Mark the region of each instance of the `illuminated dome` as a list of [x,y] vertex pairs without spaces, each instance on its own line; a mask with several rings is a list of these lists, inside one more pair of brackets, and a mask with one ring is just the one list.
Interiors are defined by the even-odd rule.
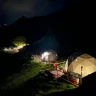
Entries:
[[77,73],[81,75],[82,73],[82,77],[84,77],[94,72],[96,72],[96,59],[93,57],[87,54],[83,54],[79,56],[78,55],[75,59],[74,56],[70,58],[73,58],[73,61],[70,62],[70,59],[68,59],[65,65],[65,68],[68,70],[66,71],[73,72]]
[[50,61],[48,62],[56,61],[56,60],[58,56],[57,57],[57,52],[56,52],[52,50],[45,50],[47,51],[43,52],[41,57],[43,61],[47,61],[45,62]]

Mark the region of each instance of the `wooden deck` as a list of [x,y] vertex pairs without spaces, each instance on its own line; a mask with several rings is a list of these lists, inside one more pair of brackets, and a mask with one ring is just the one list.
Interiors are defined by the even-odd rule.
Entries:
[[64,70],[53,70],[49,72],[53,75],[54,79],[56,79],[60,78],[65,81],[77,87],[80,85],[78,85],[73,83],[66,78],[64,78],[65,74],[63,71]]
[[59,78],[63,75],[65,74],[61,71],[59,70],[54,70],[49,72],[54,75],[55,78]]

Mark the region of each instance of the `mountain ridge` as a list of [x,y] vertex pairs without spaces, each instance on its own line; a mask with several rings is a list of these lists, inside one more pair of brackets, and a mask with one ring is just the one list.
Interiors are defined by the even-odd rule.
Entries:
[[[2,36],[1,41],[9,41],[7,40],[11,41],[14,38],[21,35],[26,37],[28,41],[32,44],[32,43],[37,41],[44,37],[46,34],[50,32],[54,34],[58,42],[60,43],[61,49],[66,51],[68,49],[72,50],[75,49],[82,48],[88,50],[94,49],[95,51],[95,46],[94,48],[90,47],[93,46],[95,40],[94,36],[96,35],[93,33],[95,29],[96,30],[93,23],[92,22],[91,18],[94,19],[88,15],[90,11],[88,12],[87,10],[86,13],[84,7],[82,7],[82,9],[79,5],[76,10],[76,8],[77,4],[76,6],[66,7],[64,10],[50,14],[46,16],[33,17],[31,18],[22,17],[18,20],[9,26],[5,28],[3,28]],[[87,19],[89,16],[90,18],[87,21]],[[87,42],[91,42],[90,44],[88,43],[87,45]],[[5,42],[1,43],[3,44]],[[79,9],[81,8],[81,10]]]

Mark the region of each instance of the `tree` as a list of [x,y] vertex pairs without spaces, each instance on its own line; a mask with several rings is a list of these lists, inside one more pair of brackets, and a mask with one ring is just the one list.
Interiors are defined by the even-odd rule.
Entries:
[[13,40],[13,44],[18,47],[21,46],[26,46],[26,38],[22,36],[20,36],[18,37]]

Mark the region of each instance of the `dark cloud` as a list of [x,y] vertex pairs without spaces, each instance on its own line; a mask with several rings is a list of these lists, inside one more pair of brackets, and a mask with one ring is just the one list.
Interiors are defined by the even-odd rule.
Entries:
[[16,12],[24,12],[22,11],[26,12],[30,12],[31,8],[30,4],[31,5],[33,6],[34,4],[35,3],[29,0],[28,2],[28,0],[24,1],[20,0],[21,1],[17,0],[19,1],[13,0],[4,0],[6,1],[2,2],[2,9],[3,11]]
[[6,18],[7,21],[5,22],[9,22],[9,20],[11,20],[10,23],[12,22],[11,18],[14,18],[13,22],[16,18],[20,18],[22,16],[31,17],[35,16],[39,16],[46,15],[50,13],[55,12],[62,9],[64,6],[64,1],[66,0],[1,0],[2,8],[1,7],[2,16],[2,20]]

